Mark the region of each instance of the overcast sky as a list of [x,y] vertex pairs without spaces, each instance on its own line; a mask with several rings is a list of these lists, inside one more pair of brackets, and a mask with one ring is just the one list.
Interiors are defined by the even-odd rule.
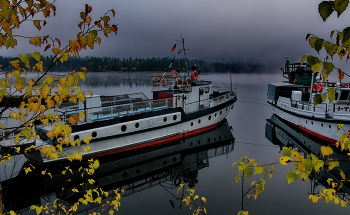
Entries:
[[[81,56],[143,57],[154,57],[175,56],[177,52],[169,53],[176,40],[181,39],[181,34],[185,38],[186,46],[189,50],[187,57],[211,61],[229,62],[235,60],[273,61],[282,63],[286,55],[293,61],[299,60],[303,54],[317,54],[310,47],[305,39],[306,33],[313,33],[328,39],[330,31],[347,27],[350,12],[346,11],[338,20],[334,13],[329,20],[324,23],[318,13],[319,0],[187,0],[91,0],[87,1],[77,0],[56,0],[57,16],[49,18],[48,23],[40,33],[41,35],[49,34],[54,37],[60,38],[62,42],[73,38],[77,31],[77,25],[79,21],[79,13],[84,10],[85,2],[93,7],[91,15],[96,18],[100,16],[109,9],[114,8],[117,16],[110,22],[118,24],[118,35],[110,35],[110,38],[106,38],[101,34],[102,44],[94,49],[81,52]],[[36,49],[32,47],[22,46],[15,51],[1,48],[2,56],[32,52]],[[39,33],[32,28],[26,28],[26,34],[35,35]]]

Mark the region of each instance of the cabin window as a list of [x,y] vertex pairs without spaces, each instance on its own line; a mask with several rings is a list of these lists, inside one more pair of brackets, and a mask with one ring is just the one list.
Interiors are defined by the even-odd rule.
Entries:
[[339,100],[348,100],[349,92],[350,91],[345,90],[347,91],[344,90],[343,92],[342,90],[339,98]]
[[135,128],[139,128],[139,123],[136,123],[135,126]]
[[210,87],[205,87],[205,93],[209,93],[210,91]]

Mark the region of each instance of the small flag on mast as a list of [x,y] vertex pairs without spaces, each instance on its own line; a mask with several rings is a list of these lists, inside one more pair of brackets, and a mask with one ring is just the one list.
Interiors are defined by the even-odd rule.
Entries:
[[175,49],[176,51],[176,42],[170,51],[171,54]]

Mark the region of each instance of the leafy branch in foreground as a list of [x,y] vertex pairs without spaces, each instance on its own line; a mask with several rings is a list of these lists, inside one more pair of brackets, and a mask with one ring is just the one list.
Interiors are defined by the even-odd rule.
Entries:
[[[207,201],[205,197],[201,197],[197,195],[195,195],[195,190],[193,189],[188,189],[184,191],[187,193],[187,196],[181,201],[185,202],[185,206],[188,206],[191,211],[193,208],[193,215],[203,214],[207,214],[207,210],[206,209],[203,205]],[[180,184],[177,192],[178,192],[185,189],[185,185],[187,184]],[[200,205],[197,203],[198,201],[200,204]]]
[[[0,82],[0,101],[2,105],[0,109],[1,131],[0,141],[11,141],[14,154],[6,153],[0,156],[0,163],[5,163],[18,153],[24,153],[30,150],[39,150],[48,157],[54,159],[60,155],[64,147],[90,143],[91,137],[81,140],[70,141],[69,136],[72,130],[70,126],[62,123],[62,119],[51,110],[58,107],[64,102],[71,102],[76,104],[85,100],[85,93],[93,94],[89,91],[82,91],[79,85],[80,81],[85,81],[88,70],[84,67],[77,68],[63,76],[49,74],[52,68],[58,64],[67,62],[70,57],[75,57],[84,49],[94,49],[95,44],[100,44],[102,40],[99,36],[100,31],[107,38],[112,32],[117,33],[117,26],[109,23],[111,19],[110,15],[115,16],[115,12],[112,8],[101,17],[95,20],[92,17],[92,6],[85,4],[85,10],[80,13],[81,20],[78,24],[79,30],[74,39],[64,42],[50,35],[29,36],[15,34],[25,22],[31,23],[39,31],[48,24],[47,21],[53,13],[54,17],[56,13],[55,1],[50,2],[45,0],[1,0],[0,5],[0,48],[17,48],[17,38],[27,39],[29,43],[37,48],[42,48],[43,52],[51,51],[54,55],[50,64],[44,68],[42,53],[38,52],[17,55],[18,57],[0,66],[0,69],[7,67],[7,71],[2,74],[3,78]],[[58,202],[63,202],[58,199],[52,204],[29,207],[38,214],[42,213],[71,214],[75,212],[80,204],[94,203],[103,204],[103,196],[107,197],[107,193],[100,189],[86,189],[83,198],[68,207]],[[39,138],[34,126],[37,122],[52,126],[52,131],[48,132],[47,136],[55,144],[49,147],[43,147],[39,145],[34,145],[21,149],[20,144]],[[89,161],[88,167],[81,169],[83,177],[91,176],[100,164],[96,161]],[[115,191],[115,199],[104,203],[113,207],[116,211],[120,205],[120,195],[122,191]],[[86,116],[83,112],[69,117],[68,122],[74,125]],[[32,165],[23,168],[24,174],[32,174],[36,167]],[[78,153],[74,153],[67,158],[71,160],[81,160],[82,156]],[[44,169],[40,174],[52,178],[53,174]],[[0,214],[15,214],[15,211],[4,211],[0,206]],[[33,72],[37,75],[36,79],[29,77],[27,72]],[[2,123],[10,120],[16,122],[15,126]],[[71,172],[71,168],[67,168],[61,174]],[[73,188],[70,193],[82,192]],[[94,181],[89,178],[88,183],[93,185]],[[2,189],[0,185],[0,198],[2,201]],[[15,96],[15,100],[5,99]],[[90,150],[89,146],[85,146],[85,150]],[[108,214],[113,214],[114,210],[110,210]]]
[[[244,209],[247,204],[251,198],[257,199],[260,194],[264,191],[265,187],[266,181],[265,177],[267,173],[266,165],[262,166],[258,165],[258,163],[254,160],[256,159],[252,159],[247,156],[239,158],[238,162],[233,163],[232,166],[233,166],[237,165],[238,169],[238,174],[235,179],[236,183],[238,183],[241,179],[241,211],[238,212],[239,215],[247,215],[249,211],[244,211]],[[244,190],[245,188],[244,183],[244,179],[247,180],[253,176],[254,175],[262,175],[259,179],[259,181],[252,181],[250,184],[249,188],[245,191]],[[271,179],[274,171],[274,165],[271,164],[271,166],[269,170],[269,176]],[[244,199],[246,196],[248,199],[244,204]]]

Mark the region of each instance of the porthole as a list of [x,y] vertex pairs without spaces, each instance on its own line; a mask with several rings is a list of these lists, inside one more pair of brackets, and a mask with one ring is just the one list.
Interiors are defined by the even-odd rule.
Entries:
[[198,140],[198,144],[200,144],[200,140]]
[[174,121],[177,120],[177,115],[174,115],[173,118]]
[[313,126],[313,121],[311,123]]
[[127,126],[125,125],[124,124],[121,128],[121,131],[124,132],[127,130]]
[[306,119],[306,123],[307,125],[307,121]]
[[215,113],[215,117],[217,117],[217,113]]
[[331,125],[329,125],[329,128],[331,128]]
[[92,136],[94,139],[97,135],[97,134],[94,130],[94,132],[92,132]]
[[74,138],[74,140],[80,139],[79,135],[75,135]]
[[222,113],[222,111],[220,111],[220,116]]
[[210,143],[210,138],[208,138],[208,143]]
[[176,156],[175,158],[174,156],[172,160],[174,161],[172,162],[174,162],[178,161],[177,160]]
[[193,122],[191,122],[191,126],[193,126]]
[[221,136],[219,136],[219,140],[221,140]]
[[164,117],[163,120],[165,123],[167,121],[167,117]]
[[208,120],[211,120],[211,116],[208,116]]
[[123,172],[122,177],[125,178],[128,176],[127,172]]
[[202,123],[201,122],[200,118],[198,121],[198,124]]
[[216,141],[216,138],[214,136],[214,141]]
[[139,123],[135,123],[135,128],[139,128]]
[[163,161],[163,164],[164,166],[168,164],[167,163],[166,161]]
[[226,108],[226,111],[228,111],[228,108]]
[[190,146],[193,146],[193,142],[192,143],[191,141]]
[[321,123],[321,127],[323,127],[323,123]]

